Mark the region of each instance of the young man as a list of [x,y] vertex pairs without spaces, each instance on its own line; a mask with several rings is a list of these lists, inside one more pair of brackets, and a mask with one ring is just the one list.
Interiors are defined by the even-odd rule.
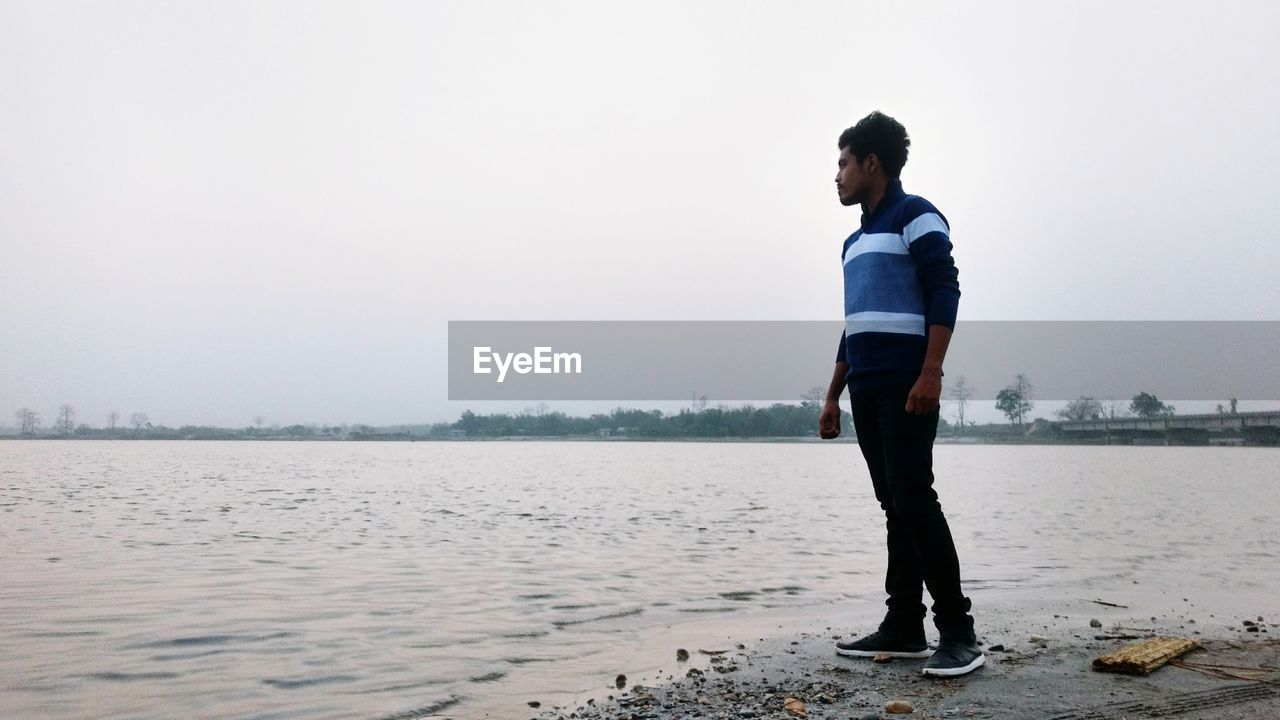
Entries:
[[[886,579],[888,613],[878,630],[860,639],[836,643],[837,653],[852,656],[930,657],[921,672],[935,676],[958,676],[980,667],[986,660],[976,641],[968,598],[962,594],[959,564],[950,530],[933,487],[932,448],[938,423],[943,361],[954,326],[960,292],[947,221],[926,199],[905,194],[898,176],[907,160],[910,141],[902,124],[876,111],[841,133],[836,188],[843,206],[862,205],[861,227],[844,242],[842,255],[845,293],[845,330],[837,353],[835,370],[820,419],[820,436],[826,440],[840,435],[840,394],[848,386],[856,435],[871,476],[876,497],[887,517],[888,569]],[[922,585],[928,587],[941,642],[931,656],[925,639]]]

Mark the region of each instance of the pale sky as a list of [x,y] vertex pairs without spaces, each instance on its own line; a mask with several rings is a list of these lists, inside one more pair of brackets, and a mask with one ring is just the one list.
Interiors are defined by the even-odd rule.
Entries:
[[489,319],[841,319],[839,248],[858,221],[858,209],[840,207],[833,186],[839,132],[876,108],[902,120],[914,141],[903,184],[934,202],[950,220],[966,319],[1280,319],[1280,132],[1280,6],[1267,2],[878,3],[610,2],[0,2],[0,23],[0,425],[26,405],[51,422],[59,403],[75,405],[79,421],[100,426],[108,410],[145,411],[156,423],[246,425],[257,414],[272,422],[389,424],[453,419],[465,404],[446,401],[446,321]]

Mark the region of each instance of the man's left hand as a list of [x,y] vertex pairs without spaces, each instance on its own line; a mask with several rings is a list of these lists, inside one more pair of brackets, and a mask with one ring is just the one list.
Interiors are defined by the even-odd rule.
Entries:
[[937,412],[940,406],[941,384],[941,370],[933,371],[926,369],[921,374],[910,391],[906,404],[905,411],[910,414],[923,415]]

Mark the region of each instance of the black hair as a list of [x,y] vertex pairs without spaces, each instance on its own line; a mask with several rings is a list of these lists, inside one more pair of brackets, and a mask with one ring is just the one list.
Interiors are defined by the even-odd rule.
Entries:
[[838,142],[838,148],[842,150],[848,148],[851,154],[860,162],[871,154],[876,154],[888,178],[898,178],[907,161],[910,141],[904,126],[893,118],[878,111],[874,111],[862,119],[855,125],[843,131]]

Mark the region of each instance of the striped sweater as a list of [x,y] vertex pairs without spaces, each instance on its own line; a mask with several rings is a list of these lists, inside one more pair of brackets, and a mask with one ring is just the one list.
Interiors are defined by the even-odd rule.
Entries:
[[920,197],[904,194],[900,180],[891,180],[884,196],[870,214],[863,217],[861,227],[844,242],[842,253],[844,281],[845,327],[836,359],[849,365],[846,381],[850,391],[904,381],[914,381],[920,374],[926,354],[928,325],[941,325],[954,329],[960,292],[947,221],[930,202]]

